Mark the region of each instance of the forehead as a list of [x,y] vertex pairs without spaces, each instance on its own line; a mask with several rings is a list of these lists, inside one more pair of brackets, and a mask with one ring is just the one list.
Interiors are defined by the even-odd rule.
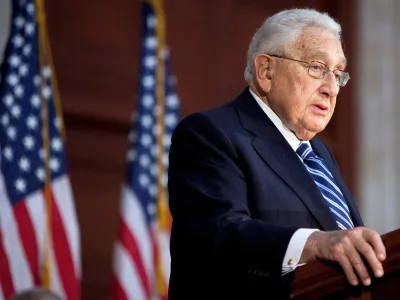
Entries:
[[341,43],[337,40],[336,36],[332,33],[325,29],[312,27],[304,29],[298,38],[294,43],[292,48],[294,53],[299,59],[310,60],[316,59],[317,60],[323,60],[323,62],[329,65],[332,65],[344,67],[346,66],[346,60]]

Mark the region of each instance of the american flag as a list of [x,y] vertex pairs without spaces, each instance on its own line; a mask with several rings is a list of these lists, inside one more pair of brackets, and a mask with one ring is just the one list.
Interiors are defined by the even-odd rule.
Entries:
[[[35,286],[45,286],[59,293],[64,299],[73,300],[79,299],[80,257],[80,235],[72,192],[67,171],[64,140],[61,134],[62,118],[59,109],[59,102],[52,65],[47,47],[46,36],[38,32],[46,32],[43,12],[34,0],[14,0],[11,23],[11,30],[4,55],[1,71],[0,94],[0,162],[1,166],[0,179],[0,299],[7,299],[16,292]],[[39,25],[36,20],[43,20]]]
[[168,156],[172,132],[179,121],[180,107],[180,102],[174,90],[174,77],[170,74],[169,53],[164,43],[165,35],[165,24],[161,1],[148,1],[142,3],[142,48],[140,81],[138,106],[129,138],[129,150],[127,154],[127,170],[122,193],[118,238],[115,245],[113,272],[114,270],[113,299],[118,300],[132,299],[139,300],[167,299],[167,294],[170,271],[170,262],[169,243],[171,220],[168,207],[166,190],[168,162]]

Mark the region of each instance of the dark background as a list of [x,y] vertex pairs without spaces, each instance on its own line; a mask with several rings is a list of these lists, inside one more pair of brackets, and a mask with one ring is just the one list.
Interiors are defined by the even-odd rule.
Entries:
[[[115,238],[121,187],[124,176],[125,155],[131,114],[136,101],[141,43],[140,36],[140,1],[124,0],[104,0],[90,1],[74,0],[64,1],[48,0],[47,5],[48,27],[63,106],[67,133],[67,143],[69,166],[81,230],[83,271],[82,299],[109,299],[111,294],[112,247]],[[178,80],[177,91],[182,101],[182,117],[193,112],[211,108],[231,100],[246,86],[243,77],[247,47],[252,35],[266,17],[282,9],[297,7],[308,7],[326,11],[339,20],[343,27],[345,48],[349,63],[348,71],[354,76],[354,65],[356,21],[355,1],[339,0],[282,0],[276,1],[252,0],[169,0],[164,2],[167,21],[167,40],[170,47],[173,71]],[[351,81],[340,93],[335,115],[321,137],[329,144],[337,158],[346,181],[352,191],[356,190],[354,177],[355,133],[354,92],[355,86]]]

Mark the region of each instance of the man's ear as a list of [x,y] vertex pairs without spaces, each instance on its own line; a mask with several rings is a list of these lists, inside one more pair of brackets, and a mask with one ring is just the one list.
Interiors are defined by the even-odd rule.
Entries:
[[270,56],[265,54],[260,54],[255,58],[254,63],[255,70],[256,80],[261,89],[266,93],[268,93],[271,87],[271,80],[273,76],[273,72],[275,64],[275,60]]

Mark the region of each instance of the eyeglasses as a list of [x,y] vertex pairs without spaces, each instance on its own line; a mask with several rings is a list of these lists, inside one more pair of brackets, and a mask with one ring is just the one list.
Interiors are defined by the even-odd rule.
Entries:
[[328,72],[332,71],[335,77],[337,83],[340,87],[344,87],[347,83],[350,78],[349,73],[338,69],[330,70],[328,66],[327,65],[317,61],[313,61],[309,62],[298,60],[286,57],[274,55],[270,55],[270,56],[288,60],[295,61],[300,63],[305,64],[308,66],[308,71],[309,75],[315,78],[323,79],[328,73]]

